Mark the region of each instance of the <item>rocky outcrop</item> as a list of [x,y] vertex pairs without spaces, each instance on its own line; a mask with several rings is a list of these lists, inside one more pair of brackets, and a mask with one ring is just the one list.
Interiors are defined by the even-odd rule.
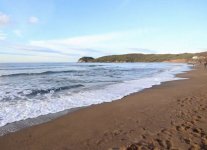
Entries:
[[78,62],[82,63],[87,62],[93,62],[94,60],[94,58],[92,57],[83,57],[79,59]]

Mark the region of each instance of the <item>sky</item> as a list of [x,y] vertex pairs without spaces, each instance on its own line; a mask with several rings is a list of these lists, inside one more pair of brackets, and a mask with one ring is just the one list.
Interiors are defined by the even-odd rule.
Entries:
[[105,55],[133,53],[173,53],[196,52],[207,51],[207,0],[101,0],[11,0],[0,0],[0,62],[76,62],[80,57],[85,56],[99,57]]

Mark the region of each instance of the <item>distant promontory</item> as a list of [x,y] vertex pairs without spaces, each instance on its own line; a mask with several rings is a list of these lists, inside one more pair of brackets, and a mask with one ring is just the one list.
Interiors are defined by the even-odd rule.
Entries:
[[95,59],[92,57],[82,57],[77,61],[80,62],[93,62]]
[[117,55],[113,55],[105,56],[97,58],[89,57],[83,57],[78,60],[78,62],[187,62],[191,60],[193,56],[201,56],[205,55],[206,57],[207,52],[202,52],[204,53],[191,53],[173,54],[143,54],[139,53],[129,54]]

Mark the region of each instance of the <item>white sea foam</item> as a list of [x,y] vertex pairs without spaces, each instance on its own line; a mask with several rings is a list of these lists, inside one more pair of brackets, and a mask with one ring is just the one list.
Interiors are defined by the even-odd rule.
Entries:
[[[30,118],[34,118],[39,116],[62,111],[68,109],[86,106],[89,106],[93,104],[99,104],[105,102],[110,102],[121,98],[132,93],[140,91],[144,89],[152,87],[154,85],[158,85],[162,83],[162,82],[176,80],[181,79],[174,76],[177,74],[189,70],[189,66],[181,64],[174,65],[169,66],[165,69],[152,74],[151,75],[143,76],[137,79],[131,79],[127,80],[127,77],[124,81],[111,84],[107,84],[104,86],[97,85],[92,88],[84,89],[77,91],[65,91],[53,97],[54,91],[50,91],[44,95],[44,99],[38,99],[41,95],[37,96],[37,97],[25,100],[25,96],[19,96],[17,101],[15,98],[15,94],[17,95],[22,90],[17,90],[11,89],[17,93],[9,95],[14,97],[7,101],[0,101],[0,127],[10,123],[17,121],[24,120]],[[26,88],[23,92],[23,94],[29,94],[32,92]],[[0,91],[0,95],[5,95],[5,91]]]

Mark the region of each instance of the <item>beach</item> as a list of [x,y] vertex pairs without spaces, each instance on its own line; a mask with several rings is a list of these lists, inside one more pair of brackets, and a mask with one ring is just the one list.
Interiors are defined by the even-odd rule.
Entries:
[[160,85],[156,85],[151,88],[130,95],[116,101],[103,103],[80,109],[49,122],[34,126],[12,133],[0,137],[0,149],[5,150],[87,150],[85,149],[94,150],[122,150],[127,149],[131,150],[140,149],[207,149],[207,92],[207,71],[202,67],[197,67],[197,68],[189,72],[178,75],[178,77],[186,78],[188,79],[165,82]]

